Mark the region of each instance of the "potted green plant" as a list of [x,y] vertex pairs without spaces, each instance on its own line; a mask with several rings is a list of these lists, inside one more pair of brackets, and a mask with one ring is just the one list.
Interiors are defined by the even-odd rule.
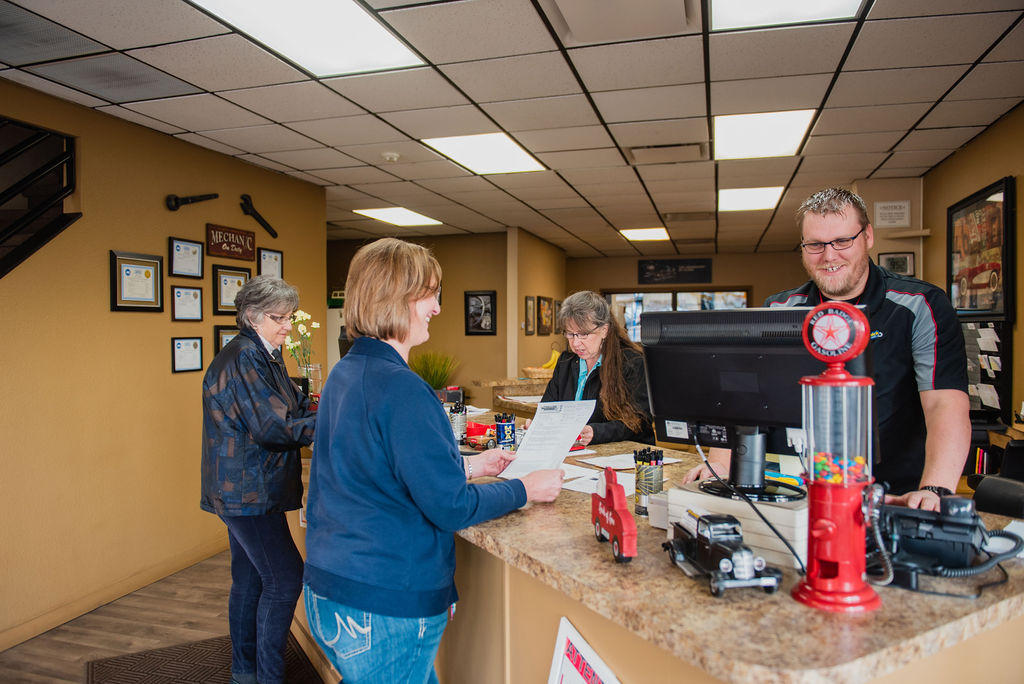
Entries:
[[431,351],[425,351],[410,357],[409,364],[410,368],[422,378],[435,390],[441,390],[449,385],[450,379],[458,365],[458,361],[452,356],[441,352]]

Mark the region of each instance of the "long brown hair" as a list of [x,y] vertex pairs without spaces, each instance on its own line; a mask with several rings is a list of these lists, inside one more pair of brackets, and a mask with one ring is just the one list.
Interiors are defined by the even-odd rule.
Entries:
[[600,399],[606,419],[622,421],[632,432],[641,432],[645,426],[646,418],[631,402],[632,393],[626,383],[623,373],[624,350],[629,349],[642,355],[640,347],[630,339],[621,325],[611,314],[610,308],[604,297],[592,291],[583,291],[572,294],[565,299],[559,311],[558,323],[563,330],[567,321],[571,321],[581,330],[589,330],[605,325],[610,326],[602,345],[602,364]]

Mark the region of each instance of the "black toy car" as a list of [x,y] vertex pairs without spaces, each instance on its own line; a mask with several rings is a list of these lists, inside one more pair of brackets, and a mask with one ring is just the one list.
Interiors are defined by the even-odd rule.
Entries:
[[763,558],[755,556],[751,549],[744,545],[739,521],[731,515],[709,514],[701,515],[688,509],[682,522],[673,522],[673,538],[662,545],[669,552],[671,561],[691,577],[708,576],[710,593],[714,596],[720,596],[725,589],[737,587],[761,587],[767,593],[773,593],[779,589],[782,573],[776,568],[768,566]]

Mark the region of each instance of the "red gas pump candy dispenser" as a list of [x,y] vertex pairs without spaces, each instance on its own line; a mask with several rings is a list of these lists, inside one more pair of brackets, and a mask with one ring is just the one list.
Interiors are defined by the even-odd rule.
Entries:
[[808,314],[803,326],[803,339],[811,354],[829,366],[821,375],[802,377],[803,421],[809,461],[809,521],[806,577],[791,591],[795,599],[812,607],[835,612],[858,613],[874,610],[882,605],[879,597],[865,581],[865,522],[862,504],[864,488],[871,483],[871,420],[873,379],[849,375],[843,364],[857,356],[866,348],[869,335],[868,321],[861,311],[844,302],[826,302],[816,307]]

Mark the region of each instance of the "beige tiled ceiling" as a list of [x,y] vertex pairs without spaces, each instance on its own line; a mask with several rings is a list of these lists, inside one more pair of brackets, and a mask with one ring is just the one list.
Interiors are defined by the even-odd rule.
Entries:
[[[0,29],[1,77],[310,184],[324,185],[329,239],[468,234],[520,227],[576,256],[647,256],[793,250],[799,239],[790,217],[803,198],[824,186],[870,178],[921,177],[1024,100],[1024,7],[1019,0],[876,0],[864,3],[857,18],[818,24],[710,33],[703,27],[700,2],[604,1],[573,6],[554,0],[368,0],[359,3],[425,60],[425,65],[320,79],[183,0],[6,0],[13,20]],[[814,109],[811,129],[794,157],[718,161],[711,159],[714,115]],[[506,131],[546,168],[536,173],[477,175],[420,143],[422,138]],[[718,189],[776,185],[787,188],[776,210],[717,213]],[[402,205],[442,221],[442,226],[401,228],[353,214],[352,209]],[[671,241],[630,244],[618,229],[666,225]]]

